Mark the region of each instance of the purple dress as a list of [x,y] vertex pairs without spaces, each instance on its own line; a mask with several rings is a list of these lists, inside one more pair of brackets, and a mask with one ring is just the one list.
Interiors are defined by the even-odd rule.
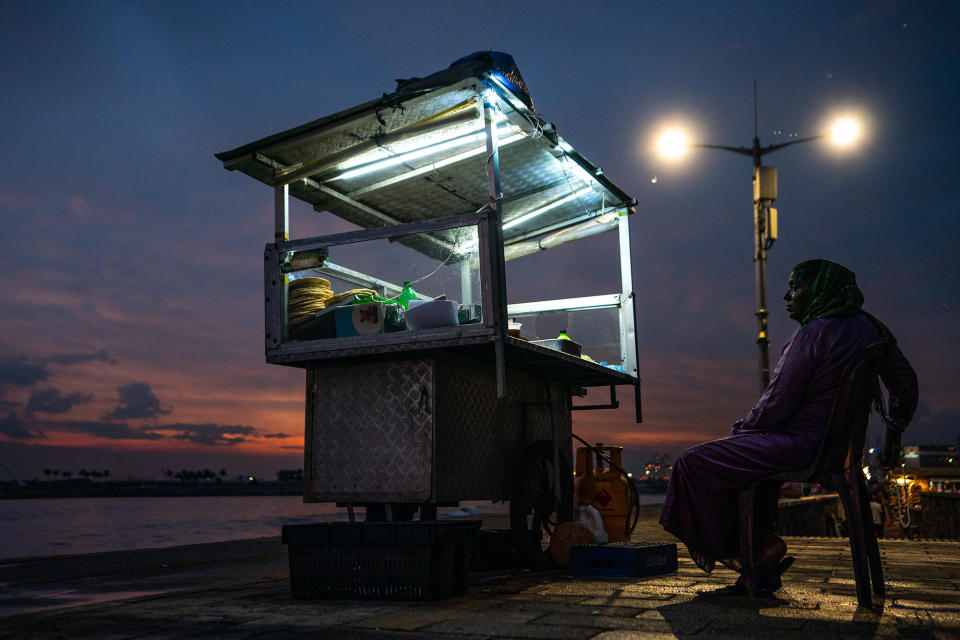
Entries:
[[[736,558],[739,554],[739,491],[750,483],[781,471],[805,468],[811,464],[817,453],[844,367],[861,349],[881,341],[881,335],[873,321],[863,314],[816,319],[799,329],[785,344],[768,386],[752,410],[733,426],[733,436],[691,447],[676,459],[660,520],[662,526],[692,548],[719,558]],[[917,388],[915,375],[900,351],[895,346],[880,376],[890,395],[890,409],[908,422],[916,405]],[[773,532],[775,509],[769,507],[756,514],[759,537]],[[765,488],[772,507],[777,497],[778,486]]]

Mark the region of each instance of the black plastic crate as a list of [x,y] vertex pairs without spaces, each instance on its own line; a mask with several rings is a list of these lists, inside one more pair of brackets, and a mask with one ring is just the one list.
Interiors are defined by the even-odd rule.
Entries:
[[475,540],[473,541],[470,562],[471,570],[480,571],[501,570],[518,566],[514,550],[514,531],[508,530],[480,529]]
[[481,521],[456,521],[450,522],[417,521],[384,523],[333,523],[302,525],[283,525],[282,542],[288,546],[288,552],[292,597],[300,599],[322,599],[333,598],[354,599],[431,600],[443,599],[466,592],[468,586],[471,546]]
[[573,546],[571,550],[571,571],[579,575],[637,577],[658,575],[675,572],[677,568],[677,545],[673,543],[620,542],[606,545]]

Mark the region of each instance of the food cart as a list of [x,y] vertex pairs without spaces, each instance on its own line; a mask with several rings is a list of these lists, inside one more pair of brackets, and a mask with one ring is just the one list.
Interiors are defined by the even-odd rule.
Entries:
[[[468,500],[511,500],[512,527],[537,547],[544,532],[572,511],[571,410],[615,408],[617,386],[633,386],[637,422],[641,421],[629,226],[636,203],[561,137],[554,126],[540,116],[511,57],[487,51],[469,56],[428,77],[399,81],[396,90],[358,106],[217,155],[226,169],[244,173],[274,188],[275,238],[264,250],[266,361],[306,369],[304,501],[337,503],[400,519],[421,508],[421,519],[435,519],[436,507]],[[610,253],[619,248],[619,282],[597,295],[518,301],[507,281],[508,261],[535,261],[554,247],[609,231]],[[568,321],[570,342],[536,334],[542,318]],[[312,285],[338,304],[296,308]],[[313,209],[302,220],[307,238],[290,236],[297,206]],[[416,306],[403,309],[391,302],[403,296],[405,280],[418,295]],[[603,387],[604,404],[573,403],[592,387]],[[592,359],[574,350],[578,339]],[[591,346],[591,338],[603,335],[603,344]]]

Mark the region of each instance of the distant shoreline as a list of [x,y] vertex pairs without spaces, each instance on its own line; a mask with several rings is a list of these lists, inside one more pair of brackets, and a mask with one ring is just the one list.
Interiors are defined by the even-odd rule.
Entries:
[[[11,481],[0,482],[0,500],[13,499],[78,498],[103,497],[166,497],[241,496],[303,496],[303,481],[245,481],[197,482],[143,480],[139,481],[80,480],[33,481],[21,486]],[[666,486],[664,481],[663,486],[650,484],[638,485],[638,493],[642,496],[663,496]]]
[[0,482],[0,499],[80,498],[99,497],[179,497],[202,496],[298,496],[303,494],[303,481],[285,482],[267,482],[263,481],[247,482],[195,482],[167,481],[97,481],[72,480],[62,481],[28,482],[22,487],[13,482]]

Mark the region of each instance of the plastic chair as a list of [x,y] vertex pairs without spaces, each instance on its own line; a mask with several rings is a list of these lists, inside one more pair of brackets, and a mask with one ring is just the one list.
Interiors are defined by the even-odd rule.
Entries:
[[[820,449],[812,465],[805,469],[775,474],[757,482],[814,482],[837,491],[845,511],[859,604],[866,607],[871,605],[870,585],[872,580],[873,592],[882,596],[885,592],[879,550],[861,466],[862,453],[872,400],[877,392],[878,374],[883,355],[883,345],[877,344],[863,350],[845,367]],[[757,551],[754,547],[755,482],[740,492],[740,536],[742,571],[747,595],[756,596],[760,592],[756,577]]]

